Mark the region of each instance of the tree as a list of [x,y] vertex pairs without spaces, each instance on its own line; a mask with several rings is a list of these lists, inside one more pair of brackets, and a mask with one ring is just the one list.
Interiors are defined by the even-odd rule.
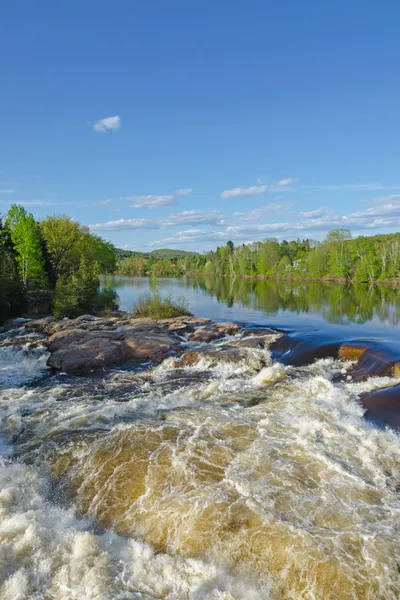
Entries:
[[7,213],[6,220],[6,226],[9,231],[14,251],[15,251],[18,270],[24,289],[46,286],[47,278],[44,268],[44,260],[37,225],[32,214],[28,213],[23,207],[14,204]]
[[345,242],[352,239],[351,232],[347,229],[335,229],[328,233],[325,242],[330,248],[331,258],[331,275],[335,277],[347,277],[349,274],[345,259],[344,248]]
[[67,274],[71,267],[71,256],[72,252],[78,245],[83,235],[79,223],[73,221],[68,217],[62,215],[58,216],[54,215],[48,217],[40,223],[40,229],[54,274],[55,282],[62,274]]

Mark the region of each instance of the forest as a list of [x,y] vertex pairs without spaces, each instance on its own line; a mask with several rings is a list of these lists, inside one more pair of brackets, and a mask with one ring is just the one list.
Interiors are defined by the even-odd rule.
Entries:
[[117,272],[123,275],[179,276],[200,274],[216,277],[264,277],[288,279],[308,279],[315,280],[364,282],[368,283],[381,282],[396,282],[400,274],[400,233],[353,237],[348,229],[338,229],[328,233],[324,241],[320,242],[308,239],[278,242],[275,238],[249,244],[234,245],[231,241],[215,250],[202,254],[191,254],[183,256],[174,261],[167,258],[151,262],[143,256],[132,256],[121,259],[118,263]]
[[64,215],[53,215],[38,221],[22,206],[14,205],[0,220],[0,310],[22,309],[31,304],[48,303],[57,317],[74,315],[88,311],[98,311],[117,306],[116,293],[110,289],[100,289],[98,274],[114,274],[132,276],[176,277],[196,275],[206,275],[216,279],[248,277],[295,280],[318,280],[367,283],[400,281],[400,233],[353,237],[347,228],[330,231],[322,242],[308,239],[287,241],[270,238],[263,241],[237,245],[230,241],[215,250],[201,254],[177,250],[163,249],[145,253],[117,249],[109,242],[90,232],[88,228]]
[[98,277],[100,273],[114,272],[116,268],[116,252],[112,244],[95,235],[91,234],[88,228],[63,215],[57,216],[49,216],[38,222],[23,206],[13,205],[4,217],[0,218],[0,309],[4,311],[8,309],[23,310],[28,305],[36,304],[51,305],[55,317],[73,316],[83,312],[111,308],[116,305],[116,294],[110,290],[101,291]]

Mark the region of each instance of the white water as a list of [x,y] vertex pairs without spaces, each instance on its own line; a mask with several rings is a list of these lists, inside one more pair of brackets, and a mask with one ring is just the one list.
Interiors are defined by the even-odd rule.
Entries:
[[[212,600],[216,599],[393,600],[399,598],[400,447],[398,434],[376,428],[365,421],[358,398],[361,393],[389,385],[389,378],[371,378],[363,383],[333,382],[334,375],[345,372],[351,365],[328,359],[300,368],[272,364],[267,349],[243,349],[239,363],[205,358],[190,367],[179,367],[177,359],[168,359],[155,369],[141,373],[115,370],[96,380],[49,375],[44,379],[46,353],[42,350],[0,348],[0,417],[1,421],[0,504],[0,598],[5,600],[46,599],[165,599]],[[224,342],[214,344],[223,356]]]

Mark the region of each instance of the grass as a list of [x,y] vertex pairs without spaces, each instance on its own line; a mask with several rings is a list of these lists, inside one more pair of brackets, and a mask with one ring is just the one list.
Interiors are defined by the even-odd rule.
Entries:
[[181,295],[177,300],[173,300],[171,294],[164,297],[158,292],[154,292],[151,294],[147,294],[141,295],[136,303],[132,308],[131,315],[134,318],[150,317],[155,319],[174,318],[181,316],[191,316],[192,314],[188,308],[188,304],[185,298]]

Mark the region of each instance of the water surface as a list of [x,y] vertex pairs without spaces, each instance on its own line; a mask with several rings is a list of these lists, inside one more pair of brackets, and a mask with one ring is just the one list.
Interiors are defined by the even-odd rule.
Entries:
[[400,318],[400,297],[399,288],[387,286],[349,285],[330,283],[291,282],[273,280],[196,278],[160,278],[156,280],[143,277],[111,277],[102,279],[102,285],[109,285],[118,292],[121,310],[130,310],[140,295],[155,289],[175,297],[184,296],[188,301],[191,311],[198,316],[206,317],[218,320],[233,320],[263,324],[268,324],[293,330],[306,328],[329,330],[333,335],[339,325],[346,327],[348,331],[345,335],[392,338],[397,336]]
[[[400,593],[400,435],[365,421],[360,396],[394,384],[390,377],[370,377],[361,382],[351,379],[352,363],[326,357],[300,367],[274,361],[270,347],[280,334],[264,332],[261,345],[248,347],[242,333],[212,342],[213,353],[191,364],[181,364],[179,356],[168,358],[158,365],[127,365],[107,371],[91,379],[50,372],[46,365],[47,353],[38,335],[19,330],[0,334],[0,599],[10,600],[398,600]],[[322,285],[294,285],[266,282],[206,280],[159,280],[160,291],[186,295],[192,311],[202,316],[278,325],[301,335],[396,337],[398,306],[395,290]],[[114,278],[112,282],[120,295],[121,307],[128,310],[139,295],[155,284],[147,279]],[[185,342],[185,349],[202,351],[202,343]],[[241,350],[232,362],[229,351],[233,344]]]

